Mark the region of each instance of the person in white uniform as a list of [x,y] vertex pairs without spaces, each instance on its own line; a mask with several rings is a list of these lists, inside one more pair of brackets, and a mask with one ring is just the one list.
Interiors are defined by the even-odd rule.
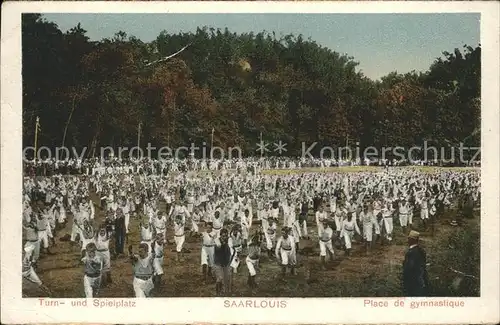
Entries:
[[41,247],[46,254],[52,255],[52,254],[49,249],[49,234],[51,235],[49,222],[45,213],[39,212],[37,214],[36,224],[36,228],[38,233],[38,236]]
[[183,246],[185,241],[185,232],[184,230],[185,224],[181,215],[177,215],[175,218],[174,225],[174,239],[176,246],[176,261],[180,261],[180,256],[183,250]]
[[242,251],[242,243],[243,239],[241,230],[241,226],[237,223],[233,228],[231,232],[228,240],[228,244],[234,252],[233,257],[233,258],[230,265],[233,269],[233,273],[237,273],[239,266],[240,262],[239,255]]
[[216,234],[212,228],[212,222],[207,222],[205,230],[202,234],[202,240],[201,259],[202,271],[205,283],[209,279],[207,278],[212,276],[212,271],[214,260],[214,250]]
[[34,262],[33,257],[33,253],[35,248],[33,246],[29,246],[24,248],[24,254],[22,262],[22,275],[23,279],[35,284],[39,286],[41,290],[42,290],[50,297],[52,294],[48,287],[44,285],[36,273],[33,267]]
[[157,234],[156,237],[151,246],[151,252],[154,256],[153,267],[154,265],[153,283],[155,288],[159,288],[162,284],[162,277],[164,273],[163,269],[164,257],[164,243],[163,239],[162,234]]
[[100,257],[103,261],[102,276],[102,284],[112,283],[112,280],[110,270],[111,265],[110,264],[111,259],[109,247],[110,238],[110,234],[106,230],[105,226],[100,228],[95,237],[96,255]]
[[373,214],[368,205],[365,205],[362,212],[358,215],[363,226],[363,238],[365,242],[365,250],[367,254],[370,250],[373,242],[373,232],[377,229],[378,225],[374,215]]
[[224,225],[224,220],[221,218],[219,209],[218,210],[214,212],[214,215],[211,221],[213,226],[213,230],[216,235],[216,238],[218,238],[220,234],[221,229],[223,229]]
[[82,235],[81,233],[83,228],[83,223],[84,219],[79,207],[75,206],[72,210],[73,218],[72,228],[70,240],[72,244],[76,244],[76,238],[78,237],[80,242],[81,241]]
[[353,217],[353,213],[348,213],[347,218],[343,220],[342,225],[341,231],[340,238],[344,240],[345,250],[346,248],[345,254],[346,256],[350,256],[350,252],[352,247],[352,243],[354,236],[355,232],[359,235],[361,235],[361,233],[358,226],[356,221]]
[[319,235],[322,232],[323,228],[323,220],[327,220],[328,219],[328,215],[326,211],[324,211],[324,207],[325,206],[321,205],[318,210],[315,214],[316,221],[318,232]]
[[24,250],[29,249],[32,255],[31,258],[35,266],[40,256],[40,241],[38,235],[36,217],[33,213],[30,216],[30,221],[23,220],[23,227],[25,235],[25,239],[26,241],[24,245]]
[[406,229],[408,225],[408,217],[410,212],[409,205],[405,198],[403,198],[399,204],[399,209],[398,209],[400,225],[401,225],[403,233],[406,234]]
[[261,251],[261,243],[262,239],[260,233],[255,233],[250,239],[248,247],[248,254],[246,258],[246,265],[248,269],[249,273],[247,284],[252,288],[255,288],[257,285],[255,278],[257,273],[256,270],[258,270]]
[[266,242],[266,248],[268,253],[268,257],[271,259],[273,256],[273,249],[276,238],[277,223],[276,223],[275,219],[274,219],[270,217],[265,224],[264,222],[263,225],[263,230]]
[[416,202],[420,204],[420,217],[422,221],[424,228],[426,228],[426,224],[428,219],[429,219],[429,203],[430,197],[428,193],[423,197],[423,198]]
[[94,229],[90,223],[86,219],[83,224],[83,228],[81,232],[82,239],[81,237],[82,244],[81,251],[84,251],[89,243],[95,243],[95,236]]
[[166,216],[164,215],[159,211],[158,211],[156,217],[152,218],[151,222],[154,227],[155,233],[156,234],[160,234],[165,238],[166,238],[167,220]]
[[135,294],[136,298],[144,298],[149,297],[154,286],[152,279],[154,271],[154,254],[149,254],[149,246],[142,242],[139,246],[139,250],[138,254],[134,254],[132,245],[130,245],[128,249],[130,260],[133,266],[134,279],[133,280],[133,287]]
[[390,242],[392,241],[393,223],[393,214],[395,210],[392,205],[392,202],[385,200],[383,204],[381,212],[382,216],[381,227],[383,230],[385,237],[386,240]]
[[101,283],[101,278],[103,266],[103,262],[101,258],[96,254],[96,244],[92,242],[87,244],[87,245],[82,253],[82,258],[81,260],[84,265],[84,276],[83,281],[85,294],[86,298],[92,298],[98,295]]
[[141,238],[141,243],[145,243],[149,246],[151,251],[151,244],[153,240],[153,229],[151,226],[149,222],[143,222],[142,219],[139,226],[140,230]]
[[327,220],[322,221],[323,224],[322,231],[319,235],[320,258],[321,260],[322,268],[326,270],[326,256],[328,250],[331,262],[334,258],[334,251],[332,242],[333,236],[333,230],[330,226]]
[[281,264],[281,274],[283,278],[285,276],[287,267],[290,267],[290,272],[293,276],[295,274],[296,258],[295,241],[293,237],[289,235],[291,230],[287,227],[283,227],[282,232],[282,236],[278,240],[276,246],[275,253],[277,257]]

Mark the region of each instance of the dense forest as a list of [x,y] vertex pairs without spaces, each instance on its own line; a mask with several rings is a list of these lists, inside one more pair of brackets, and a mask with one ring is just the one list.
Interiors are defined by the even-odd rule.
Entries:
[[[181,146],[190,143],[209,142],[214,129],[214,145],[222,147],[239,146],[246,152],[254,152],[261,133],[265,140],[288,142],[287,154],[298,154],[302,141],[334,146],[357,141],[362,146],[421,146],[424,140],[435,146],[446,146],[464,141],[469,145],[479,145],[480,109],[480,70],[481,48],[468,46],[446,52],[432,64],[426,72],[390,73],[379,81],[371,80],[355,69],[358,64],[353,57],[344,56],[301,36],[288,35],[278,39],[272,32],[237,34],[227,29],[200,28],[194,33],[171,34],[166,31],[161,32],[154,42],[147,43],[120,31],[111,39],[91,42],[80,24],[65,33],[38,14],[24,14],[22,20],[23,126],[24,146],[33,145],[36,119],[40,118],[39,146],[69,146],[94,148],[105,146],[136,146],[139,122],[144,146],[149,142],[154,146]],[[189,44],[188,49],[169,60],[155,63],[153,62],[173,53]]]

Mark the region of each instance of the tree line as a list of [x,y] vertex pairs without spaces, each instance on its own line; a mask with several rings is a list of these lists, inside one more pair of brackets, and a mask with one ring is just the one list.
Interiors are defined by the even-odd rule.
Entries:
[[[333,146],[357,142],[361,148],[368,146],[396,146],[409,147],[421,144],[425,141],[434,146],[453,146],[461,142],[478,147],[480,139],[480,70],[481,48],[464,45],[462,49],[445,52],[425,72],[391,73],[374,82],[355,69],[358,64],[353,57],[342,55],[300,35],[277,36],[266,32],[236,34],[227,29],[199,28],[195,32],[172,34],[163,30],[153,42],[146,43],[121,31],[112,38],[92,42],[80,24],[64,33],[57,26],[39,14],[24,14],[22,18],[23,132],[23,146],[32,146],[34,142],[36,118],[40,117],[39,146],[87,147],[89,155],[102,146],[135,146],[140,123],[142,145],[177,147],[205,141],[209,147],[212,131],[214,144],[223,148],[238,146],[245,152],[254,153],[261,134],[264,141],[281,141],[288,143],[286,155],[300,154],[302,142]],[[169,60],[160,60],[187,45],[187,49]]]

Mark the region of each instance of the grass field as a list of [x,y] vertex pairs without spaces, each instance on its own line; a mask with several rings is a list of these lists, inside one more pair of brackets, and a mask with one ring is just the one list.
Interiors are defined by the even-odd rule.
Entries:
[[[258,288],[251,290],[246,285],[248,272],[243,262],[240,266],[239,273],[234,276],[233,295],[247,297],[349,297],[372,296],[401,296],[399,276],[406,248],[406,238],[396,220],[394,229],[395,237],[391,245],[382,246],[376,242],[370,255],[366,255],[359,241],[353,245],[352,257],[346,258],[341,250],[335,249],[336,258],[334,262],[329,264],[327,270],[320,269],[319,248],[313,214],[309,218],[309,231],[313,241],[301,241],[301,247],[307,247],[313,251],[308,255],[298,254],[299,267],[295,276],[287,275],[285,281],[277,281],[280,268],[275,260],[270,260],[264,253],[257,275]],[[185,248],[189,250],[179,262],[175,261],[174,245],[166,246],[164,269],[165,284],[154,295],[158,297],[207,297],[214,296],[215,291],[213,283],[204,284],[200,264],[200,238],[186,238]],[[57,245],[51,249],[57,254],[50,256],[45,256],[39,261],[37,272],[41,279],[52,291],[54,297],[66,298],[75,297],[84,297],[83,284],[83,268],[79,263],[81,250],[77,247],[71,247],[69,243],[59,241],[60,237],[71,232],[71,216],[69,223],[57,236]],[[433,236],[430,229],[422,229],[418,218],[414,216],[414,227],[421,232],[424,247],[429,257],[444,255],[449,248],[439,242],[456,233],[459,228],[450,226],[448,222],[456,211],[449,211],[435,224]],[[126,257],[110,261],[113,283],[101,289],[99,297],[133,297],[132,280],[132,268]],[[131,244],[135,247],[139,242],[139,220],[130,218],[130,232],[125,247]],[[23,294],[27,297],[45,296],[30,283],[23,283]],[[478,216],[473,219],[468,219],[461,229],[478,225]],[[103,220],[103,212],[96,207],[96,218],[99,222]],[[344,167],[342,171],[360,171],[361,168]],[[429,272],[431,278],[442,277],[442,274],[432,274],[432,266]],[[166,235],[173,242],[173,234],[170,228]],[[436,169],[427,169],[430,173]],[[93,198],[98,207],[97,198]]]
[[[385,170],[385,167],[371,166],[345,166],[343,167],[330,167],[326,168],[316,167],[296,169],[282,169],[262,170],[262,174],[279,175],[297,174],[308,173],[342,173],[365,172],[380,172]],[[426,173],[434,173],[444,171],[478,171],[481,169],[477,167],[445,167],[423,166],[409,166],[407,167],[392,167],[390,168],[400,169],[405,168],[403,169],[415,170]]]

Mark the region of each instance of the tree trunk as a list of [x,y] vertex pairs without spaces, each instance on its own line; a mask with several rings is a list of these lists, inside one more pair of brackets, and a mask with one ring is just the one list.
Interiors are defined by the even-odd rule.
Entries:
[[76,96],[76,93],[73,97],[72,104],[72,108],[70,114],[66,123],[63,135],[62,143],[62,147],[64,148],[66,135],[67,134],[67,130],[69,125],[74,111],[76,106],[75,103],[77,94]]

